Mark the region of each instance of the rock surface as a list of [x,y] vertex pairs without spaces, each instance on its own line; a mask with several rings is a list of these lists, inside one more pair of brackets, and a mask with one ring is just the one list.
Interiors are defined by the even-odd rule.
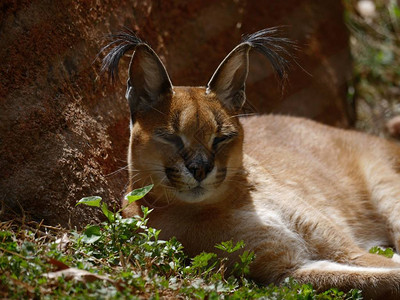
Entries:
[[[23,1],[3,0],[0,5],[0,173],[1,199],[5,205],[6,213],[23,211],[37,220],[44,219],[45,223],[81,226],[99,217],[97,210],[74,205],[82,196],[99,195],[112,205],[117,205],[127,183],[126,154],[129,132],[129,112],[124,97],[124,73],[121,82],[112,87],[99,73],[99,62],[95,56],[105,43],[103,37],[107,33],[118,31],[124,26],[134,29],[151,45],[164,61],[174,85],[205,85],[221,60],[240,40],[241,35],[271,26],[288,25],[285,29],[289,37],[297,40],[302,50],[297,53],[297,60],[311,76],[298,67],[294,67],[286,93],[282,96],[267,61],[259,55],[252,56],[247,89],[250,110],[265,113],[285,113],[309,117],[330,124],[345,127],[353,123],[353,108],[346,104],[346,85],[351,69],[347,31],[342,20],[343,10],[339,0],[317,1],[303,0],[273,1],[267,5],[259,1],[120,1],[53,1],[49,0]],[[119,69],[126,70],[128,59],[124,59]]]

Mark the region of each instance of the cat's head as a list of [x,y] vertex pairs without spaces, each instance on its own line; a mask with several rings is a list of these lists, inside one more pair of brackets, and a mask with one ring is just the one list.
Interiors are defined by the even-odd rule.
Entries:
[[177,201],[189,203],[210,203],[228,193],[232,186],[236,184],[234,178],[241,171],[242,159],[243,130],[237,117],[245,101],[245,83],[248,73],[249,51],[254,48],[267,56],[281,78],[285,78],[288,61],[279,54],[288,54],[284,44],[291,44],[289,40],[276,37],[277,28],[256,32],[244,38],[242,42],[231,51],[221,63],[205,87],[174,87],[164,66],[159,58],[149,45],[143,42],[130,32],[119,33],[110,45],[117,45],[103,59],[103,69],[107,70],[112,78],[116,77],[119,60],[125,52],[133,49],[134,53],[130,61],[126,97],[129,104],[131,116],[131,133],[128,158],[131,189],[153,183],[154,187],[150,195],[155,206]]

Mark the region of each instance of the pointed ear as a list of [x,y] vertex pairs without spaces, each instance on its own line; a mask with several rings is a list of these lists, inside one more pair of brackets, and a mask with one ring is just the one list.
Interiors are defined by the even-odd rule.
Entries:
[[230,52],[218,67],[207,85],[207,92],[214,92],[225,107],[231,111],[237,111],[241,109],[245,101],[245,83],[248,74],[249,56],[250,45],[244,43],[239,45]]
[[127,84],[127,88],[126,97],[129,103],[131,114],[132,122],[134,122],[136,113],[140,112],[144,112],[150,109],[162,100],[162,96],[172,92],[172,84],[165,68],[158,56],[147,44],[139,44],[136,48],[130,62],[129,71],[129,76]]

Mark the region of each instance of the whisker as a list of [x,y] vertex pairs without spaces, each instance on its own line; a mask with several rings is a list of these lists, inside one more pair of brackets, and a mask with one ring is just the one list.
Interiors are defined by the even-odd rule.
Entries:
[[130,175],[130,179],[134,179],[136,177],[140,175],[140,173],[136,173],[138,174],[135,174],[131,176]]
[[242,117],[247,116],[251,116],[258,115],[258,113],[244,113],[242,114],[238,114],[230,116],[229,118]]
[[171,195],[172,194],[167,192],[168,188],[170,190],[174,190],[174,188],[167,186],[161,183],[168,178],[165,176],[158,182],[156,186],[164,188],[164,194],[165,198],[167,201],[166,205],[160,206],[156,206],[156,203],[163,197],[158,197],[153,203],[149,203],[144,197],[143,200],[143,201],[148,207],[153,208],[165,208],[169,206],[173,201],[175,199],[171,199],[170,197]]
[[117,170],[105,175],[106,177],[111,176],[115,174],[123,171],[128,169],[129,168],[128,164],[127,166],[122,167],[118,169]]
[[141,170],[132,170],[132,172],[140,173],[147,172],[164,172],[163,168],[162,170],[160,169],[143,169]]
[[133,182],[132,181],[132,185],[134,185],[143,179],[141,178],[138,179]]
[[128,161],[124,159],[118,158],[116,158],[116,161],[127,163]]
[[243,185],[248,185],[248,183],[244,181],[237,180],[231,179],[226,179],[225,182],[237,183]]
[[165,113],[159,110],[152,106],[149,107],[163,115],[167,115]]

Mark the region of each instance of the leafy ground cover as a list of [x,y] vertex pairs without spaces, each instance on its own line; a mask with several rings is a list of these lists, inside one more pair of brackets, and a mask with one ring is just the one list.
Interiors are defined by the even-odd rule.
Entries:
[[[320,294],[316,293],[310,285],[301,285],[288,278],[282,286],[261,286],[245,278],[255,254],[243,251],[231,272],[226,269],[227,258],[218,258],[215,253],[203,253],[190,259],[184,254],[182,245],[175,239],[164,241],[158,238],[160,231],[146,226],[150,209],[143,207],[143,217],[123,219],[119,212],[111,212],[99,196],[81,199],[80,203],[102,210],[108,221],[95,225],[89,225],[82,231],[68,230],[31,222],[20,223],[16,220],[0,223],[0,298],[15,299],[163,299],[286,299],[362,299],[361,292],[356,290],[346,293],[333,289]],[[228,241],[217,245],[216,248],[232,254],[243,247],[243,243],[234,244]],[[143,196],[150,189],[147,187],[136,191],[127,196],[133,201]]]

